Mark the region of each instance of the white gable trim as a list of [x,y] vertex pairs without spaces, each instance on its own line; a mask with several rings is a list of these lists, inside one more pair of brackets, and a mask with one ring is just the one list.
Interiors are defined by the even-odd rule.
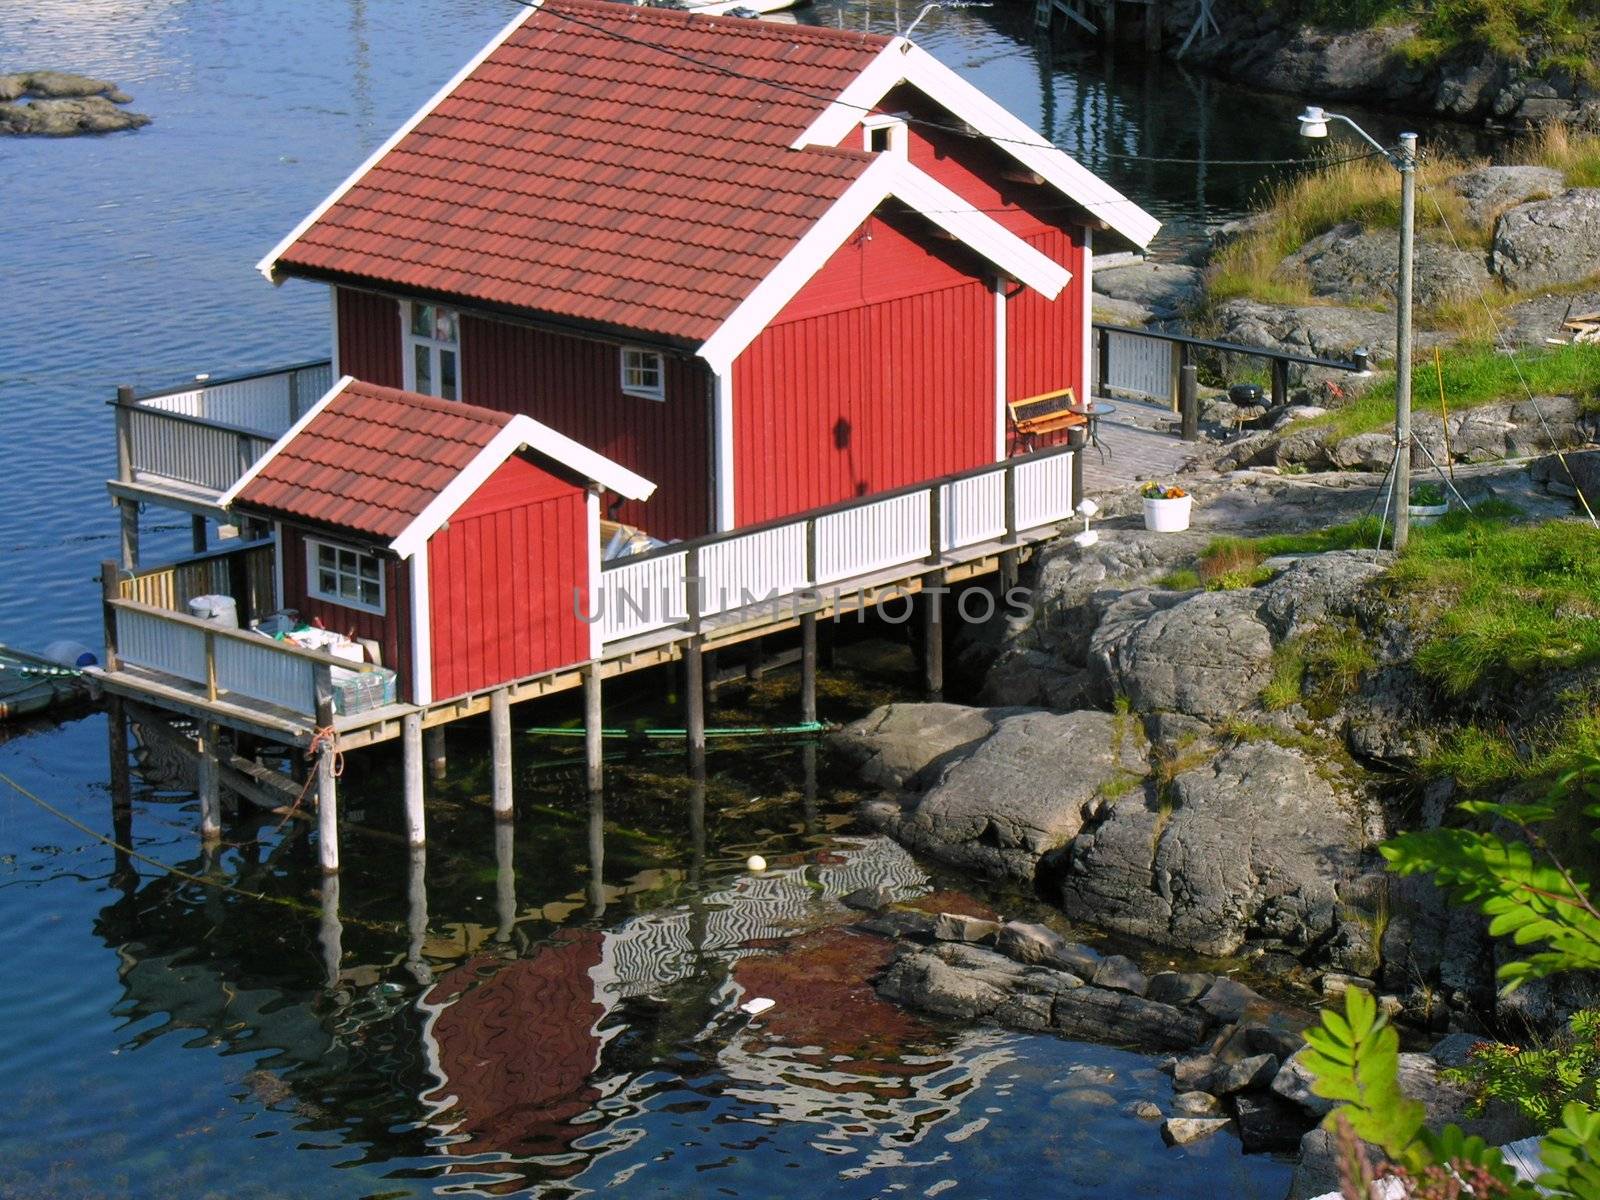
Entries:
[[542,0],[518,0],[523,7],[491,40],[298,224],[257,263],[256,268],[273,284],[282,282],[275,277],[277,259],[335,204],[370,170],[469,76],[541,7]]
[[412,704],[425,706],[432,702],[433,669],[432,650],[431,566],[428,546],[425,542],[410,560],[409,569],[411,616],[412,666],[410,683]]
[[518,414],[490,441],[389,545],[402,559],[414,555],[506,460],[526,446],[580,476],[633,500],[644,500],[655,491],[656,485],[529,417]]
[[876,159],[742,302],[698,351],[718,375],[730,375],[732,363],[879,205],[893,195],[1005,273],[1053,300],[1072,278],[1069,271],[1010,232],[955,193],[909,163],[887,154]]
[[1146,247],[1161,226],[1158,220],[1094,175],[968,81],[906,39],[896,38],[883,48],[871,64],[795,139],[792,149],[813,145],[836,146],[893,88],[904,82],[912,85],[1051,184],[1057,190],[1137,246]]
[[239,494],[260,472],[275,457],[338,395],[353,381],[353,377],[347,375],[338,378],[331,388],[296,421],[218,500],[218,508],[229,509]]

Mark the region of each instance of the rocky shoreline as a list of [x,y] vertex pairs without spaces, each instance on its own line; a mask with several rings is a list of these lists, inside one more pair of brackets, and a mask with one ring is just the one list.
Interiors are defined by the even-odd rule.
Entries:
[[[1482,920],[1450,908],[1429,880],[1388,875],[1375,846],[1401,829],[1440,824],[1453,796],[1448,780],[1409,784],[1448,720],[1491,699],[1439,696],[1414,669],[1419,634],[1384,591],[1389,552],[1345,550],[1265,561],[1259,583],[1225,590],[1174,589],[1159,582],[1218,535],[1323,528],[1370,506],[1378,479],[1357,473],[1298,476],[1244,470],[1195,480],[1197,528],[1179,535],[1139,529],[1127,497],[1110,498],[1098,545],[1050,544],[1031,564],[1032,612],[973,636],[963,656],[988,665],[979,704],[892,704],[835,734],[835,746],[877,794],[862,802],[863,819],[924,858],[1047,901],[1065,927],[1124,938],[1121,955],[1075,941],[1045,923],[912,911],[873,891],[846,900],[873,913],[860,927],[896,941],[894,959],[877,980],[878,995],[923,1013],[1172,1053],[1173,1101],[1145,1115],[1176,1145],[1231,1129],[1247,1150],[1298,1154],[1294,1198],[1335,1188],[1332,1139],[1316,1123],[1328,1112],[1295,1059],[1315,1007],[1363,987],[1430,1052],[1405,1055],[1402,1074],[1435,1123],[1458,1122],[1497,1145],[1534,1133],[1507,1107],[1467,1120],[1472,1097],[1440,1076],[1490,1031],[1547,1028],[1595,996],[1592,980],[1536,981],[1506,999],[1494,987],[1498,952]],[[1359,681],[1328,698],[1268,710],[1261,698],[1282,648],[1320,636],[1364,646]],[[1473,502],[1509,499],[1535,520],[1569,515],[1573,505],[1523,464],[1464,466],[1457,482]],[[1532,720],[1580,681],[1568,675],[1541,681],[1515,699]]]
[[[1322,102],[1352,100],[1381,107],[1500,127],[1523,128],[1557,121],[1580,129],[1600,129],[1600,91],[1570,70],[1558,67],[1544,70],[1476,46],[1464,46],[1433,61],[1419,62],[1403,51],[1418,32],[1414,24],[1403,22],[1347,31],[1321,29],[1283,18],[1283,14],[1234,0],[1214,0],[1213,9],[1222,33],[1193,41],[1181,61],[1249,86]],[[1162,42],[1167,53],[1175,56],[1195,23],[1199,0],[1183,0],[1166,8]]]
[[39,70],[0,75],[0,134],[59,137],[130,130],[150,124],[152,117],[123,108],[133,99],[112,82],[82,75],[50,70]]

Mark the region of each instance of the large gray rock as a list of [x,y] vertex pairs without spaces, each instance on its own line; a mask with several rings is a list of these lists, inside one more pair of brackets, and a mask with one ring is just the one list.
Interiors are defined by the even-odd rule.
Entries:
[[[1394,316],[1370,309],[1309,305],[1287,306],[1242,299],[1226,301],[1216,310],[1222,340],[1271,349],[1283,349],[1304,355],[1346,361],[1359,346],[1370,350],[1375,361],[1393,361],[1396,333]],[[1416,341],[1419,346],[1438,341],[1419,331]]]
[[1094,820],[1075,838],[1061,885],[1061,903],[1069,917],[1199,953],[1221,955],[1236,954],[1248,937],[1276,938],[1289,945],[1313,946],[1330,937],[1342,918],[1337,881],[1356,876],[1363,842],[1357,804],[1330,772],[1302,751],[1259,740],[1230,746],[1205,765],[1177,774],[1158,804],[1141,792],[1101,804]]
[[1449,185],[1463,200],[1467,218],[1476,224],[1487,226],[1504,210],[1533,200],[1553,197],[1565,190],[1564,173],[1553,168],[1533,165],[1492,165],[1463,172],[1450,180]]
[[1015,1027],[1030,1029],[1049,1028],[1077,1039],[1161,1048],[1182,1048],[1192,1045],[1205,1031],[1202,1017],[1127,993],[1086,985],[1072,974],[1039,966],[1025,966],[995,952],[952,942],[926,950],[906,950],[885,972],[878,984],[879,995],[916,1009],[968,1020],[984,1018]]
[[1104,701],[1125,696],[1136,712],[1171,710],[1210,720],[1223,719],[1255,701],[1271,674],[1271,635],[1258,616],[1259,598],[1252,589],[1189,593],[1140,590],[1126,593],[1111,604],[1089,641],[1089,669]]
[[945,703],[909,703],[884,705],[832,735],[832,744],[856,765],[864,782],[891,789],[907,786],[929,764],[954,751],[977,744],[993,732],[996,722],[1018,710],[1010,709],[983,709]]
[[1386,570],[1393,560],[1393,554],[1372,550],[1351,550],[1312,555],[1297,561],[1259,591],[1261,617],[1275,638],[1280,641],[1299,635],[1331,619],[1351,615],[1355,610],[1355,600],[1361,588]]
[[[1315,296],[1356,304],[1379,302],[1392,306],[1395,301],[1399,243],[1397,229],[1366,229],[1358,223],[1344,223],[1310,240],[1280,263],[1273,273],[1282,280],[1304,279]],[[1483,256],[1425,239],[1415,243],[1413,300],[1418,306],[1425,307],[1476,297],[1491,278]]]
[[1230,1122],[1224,1118],[1184,1117],[1172,1117],[1164,1121],[1161,1130],[1163,1138],[1171,1145],[1186,1145],[1200,1140],[1227,1128]]
[[1121,728],[1118,719],[1105,712],[1080,711],[1063,714],[1032,712],[1005,717],[971,753],[944,766],[924,796],[897,804],[874,804],[865,811],[867,818],[905,845],[954,866],[990,878],[1032,883],[1040,858],[1069,844],[1083,824],[1085,807],[1105,791],[1120,791],[1134,784],[1148,768],[1138,752],[1138,739]]
[[1126,266],[1094,271],[1092,279],[1093,292],[1116,300],[1140,305],[1160,316],[1173,316],[1185,308],[1198,296],[1202,283],[1202,272],[1196,267],[1169,263],[1143,262]]
[[1310,1116],[1319,1119],[1335,1108],[1335,1103],[1312,1092],[1313,1077],[1303,1060],[1306,1051],[1302,1050],[1283,1062],[1271,1083],[1271,1090],[1284,1099],[1297,1105]]
[[996,935],[995,949],[1023,965],[1042,965],[1066,971],[1086,978],[1093,975],[1102,961],[1102,956],[1091,948],[1068,940],[1048,927],[1036,923],[1013,920],[1005,923]]
[[1600,188],[1573,188],[1554,198],[1520,205],[1503,213],[1496,227],[1491,259],[1492,268],[1510,287],[1520,290],[1580,282],[1600,272]]

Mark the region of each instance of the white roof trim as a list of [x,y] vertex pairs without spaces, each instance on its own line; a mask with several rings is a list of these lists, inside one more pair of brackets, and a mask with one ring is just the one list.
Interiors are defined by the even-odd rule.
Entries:
[[726,374],[737,357],[828,260],[857,227],[892,195],[949,233],[1000,270],[1053,300],[1071,278],[1071,273],[925,173],[900,158],[886,154],[879,156],[815,223],[697,351],[719,375]]
[[646,499],[655,491],[655,484],[526,415],[516,415],[389,545],[402,559],[414,555],[507,459],[526,447],[583,477],[635,501]]
[[336,380],[332,387],[319,399],[283,434],[272,445],[218,500],[218,507],[224,509],[231,507],[238,495],[260,472],[277,455],[338,395],[353,381],[353,376],[345,375]]
[[282,239],[257,263],[256,268],[273,284],[282,282],[275,277],[277,259],[295,242],[385,156],[514,33],[524,23],[542,6],[542,0],[517,0],[523,5],[515,16],[471,59]]
[[972,84],[906,39],[895,37],[791,145],[796,149],[811,145],[837,146],[896,85],[909,83],[1050,183],[1053,187],[1135,245],[1146,247],[1160,228],[1159,221],[1090,172]]

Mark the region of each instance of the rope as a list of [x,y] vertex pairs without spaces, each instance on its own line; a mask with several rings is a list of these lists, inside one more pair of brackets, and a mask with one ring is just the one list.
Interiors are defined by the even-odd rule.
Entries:
[[[341,777],[344,771],[345,762],[342,750],[338,746],[338,734],[334,726],[317,727],[305,753],[307,763],[313,763],[324,753],[331,753],[333,757],[332,773],[335,779]],[[274,828],[274,832],[281,830],[285,824],[297,815],[317,776],[315,770],[308,770],[306,779],[299,793]]]
[[[1477,291],[1479,301],[1493,331],[1497,348],[1507,355],[1529,402],[1532,406],[1561,466],[1567,473],[1582,507],[1594,527],[1600,530],[1600,521],[1578,482],[1531,387],[1521,369],[1515,350],[1506,338],[1481,287]],[[1456,251],[1461,254],[1462,248],[1432,186],[1423,182],[1423,189],[1434,208]]]

